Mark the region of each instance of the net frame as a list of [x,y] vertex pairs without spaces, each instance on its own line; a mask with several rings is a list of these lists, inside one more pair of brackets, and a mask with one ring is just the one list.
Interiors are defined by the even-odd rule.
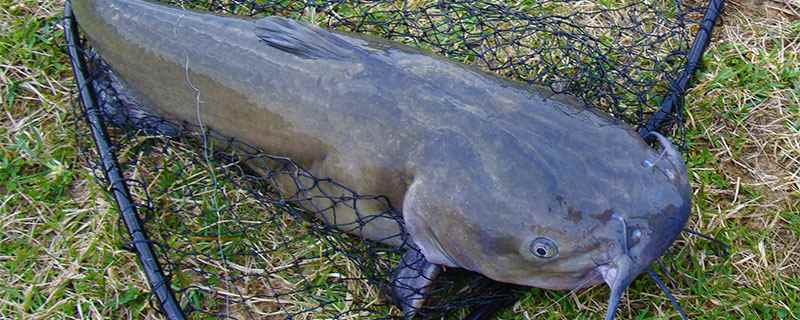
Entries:
[[[91,137],[97,153],[100,174],[98,178],[106,185],[120,212],[120,217],[131,240],[128,243],[131,250],[136,252],[157,306],[168,319],[185,319],[186,315],[176,296],[169,276],[165,276],[165,269],[158,260],[159,245],[150,239],[137,208],[136,202],[131,195],[130,187],[137,182],[126,177],[117,160],[117,151],[107,131],[108,118],[98,104],[98,88],[92,86],[86,61],[82,52],[83,47],[69,2],[65,2],[64,25],[68,51],[78,89],[83,118],[91,133]],[[686,54],[686,62],[677,76],[670,82],[666,96],[662,99],[658,109],[647,117],[643,114],[638,115],[639,131],[643,138],[649,138],[651,131],[679,130],[682,119],[683,99],[691,78],[710,39],[711,32],[724,4],[724,0],[711,0],[708,4],[691,47]],[[499,295],[496,301],[499,305],[507,305],[509,301],[513,301],[514,295]],[[487,312],[485,308],[479,308],[466,318],[472,319],[483,318]],[[561,87],[550,87],[556,91],[569,91]],[[585,102],[593,97],[581,97]],[[481,284],[491,286],[491,282]],[[301,168],[294,169],[302,172]]]

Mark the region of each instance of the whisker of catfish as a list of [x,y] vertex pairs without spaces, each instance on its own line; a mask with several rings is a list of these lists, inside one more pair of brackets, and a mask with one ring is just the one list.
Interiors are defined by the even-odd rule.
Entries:
[[659,267],[659,270],[669,282],[673,284],[677,282],[671,275],[665,263],[659,258],[660,259],[656,260],[657,263]]
[[715,238],[711,236],[689,229],[683,229],[683,231],[694,236],[700,237],[713,243],[719,248],[721,248],[721,252],[715,249],[715,254],[723,258],[727,258],[729,256],[729,252],[730,246],[722,241]]
[[647,268],[647,271],[650,276],[656,283],[659,287],[665,294],[670,301],[670,302],[676,310],[682,320],[688,320],[687,316],[683,309],[676,299],[672,294],[669,289],[660,278],[657,273],[650,268]]

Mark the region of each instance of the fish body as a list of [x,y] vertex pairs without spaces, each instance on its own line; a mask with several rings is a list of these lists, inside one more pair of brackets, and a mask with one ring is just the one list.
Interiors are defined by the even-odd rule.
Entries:
[[[385,195],[401,213],[408,233],[429,264],[465,268],[499,281],[549,289],[575,289],[604,281],[613,286],[625,286],[672,243],[688,220],[690,191],[683,159],[662,136],[662,151],[650,148],[630,126],[566,97],[541,88],[510,80],[406,46],[362,35],[333,32],[281,17],[250,20],[181,10],[139,0],[73,0],[73,10],[84,33],[136,101],[162,117],[200,124],[276,155],[287,156],[318,177],[327,177],[361,194]],[[335,216],[320,217],[354,235],[393,245],[401,245],[396,235],[401,231],[393,219],[378,217],[359,228],[352,227],[358,216],[343,206]],[[359,212],[385,212],[384,203],[361,204]]]

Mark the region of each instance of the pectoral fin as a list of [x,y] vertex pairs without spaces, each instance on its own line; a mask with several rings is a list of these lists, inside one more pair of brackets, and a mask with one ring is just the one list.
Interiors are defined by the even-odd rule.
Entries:
[[393,272],[391,293],[396,305],[402,309],[405,319],[413,319],[423,305],[430,294],[433,287],[433,282],[437,276],[441,273],[442,267],[427,261],[425,257],[419,249],[415,248],[409,248],[403,256]]

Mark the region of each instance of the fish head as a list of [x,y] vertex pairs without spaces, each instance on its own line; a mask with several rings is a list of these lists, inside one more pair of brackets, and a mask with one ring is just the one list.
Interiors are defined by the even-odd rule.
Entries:
[[[479,155],[469,156],[469,142],[460,147],[457,140],[439,147],[440,153],[450,149],[463,155],[457,162],[466,166],[452,168],[452,162],[438,162],[434,173],[419,178],[409,190],[403,210],[407,225],[426,257],[432,262],[472,270],[501,282],[550,289],[577,289],[605,282],[612,288],[612,312],[625,288],[670,246],[682,230],[688,218],[690,207],[690,191],[686,169],[681,156],[669,141],[658,134],[661,149],[653,149],[642,141],[631,145],[636,148],[605,172],[572,176],[571,161],[567,158],[560,166],[561,176],[548,177],[527,175],[524,167],[476,170],[481,165],[486,166]],[[562,190],[571,178],[569,194],[553,196],[552,190]],[[506,165],[517,161],[509,155]],[[603,164],[597,164],[598,170],[602,171]]]

